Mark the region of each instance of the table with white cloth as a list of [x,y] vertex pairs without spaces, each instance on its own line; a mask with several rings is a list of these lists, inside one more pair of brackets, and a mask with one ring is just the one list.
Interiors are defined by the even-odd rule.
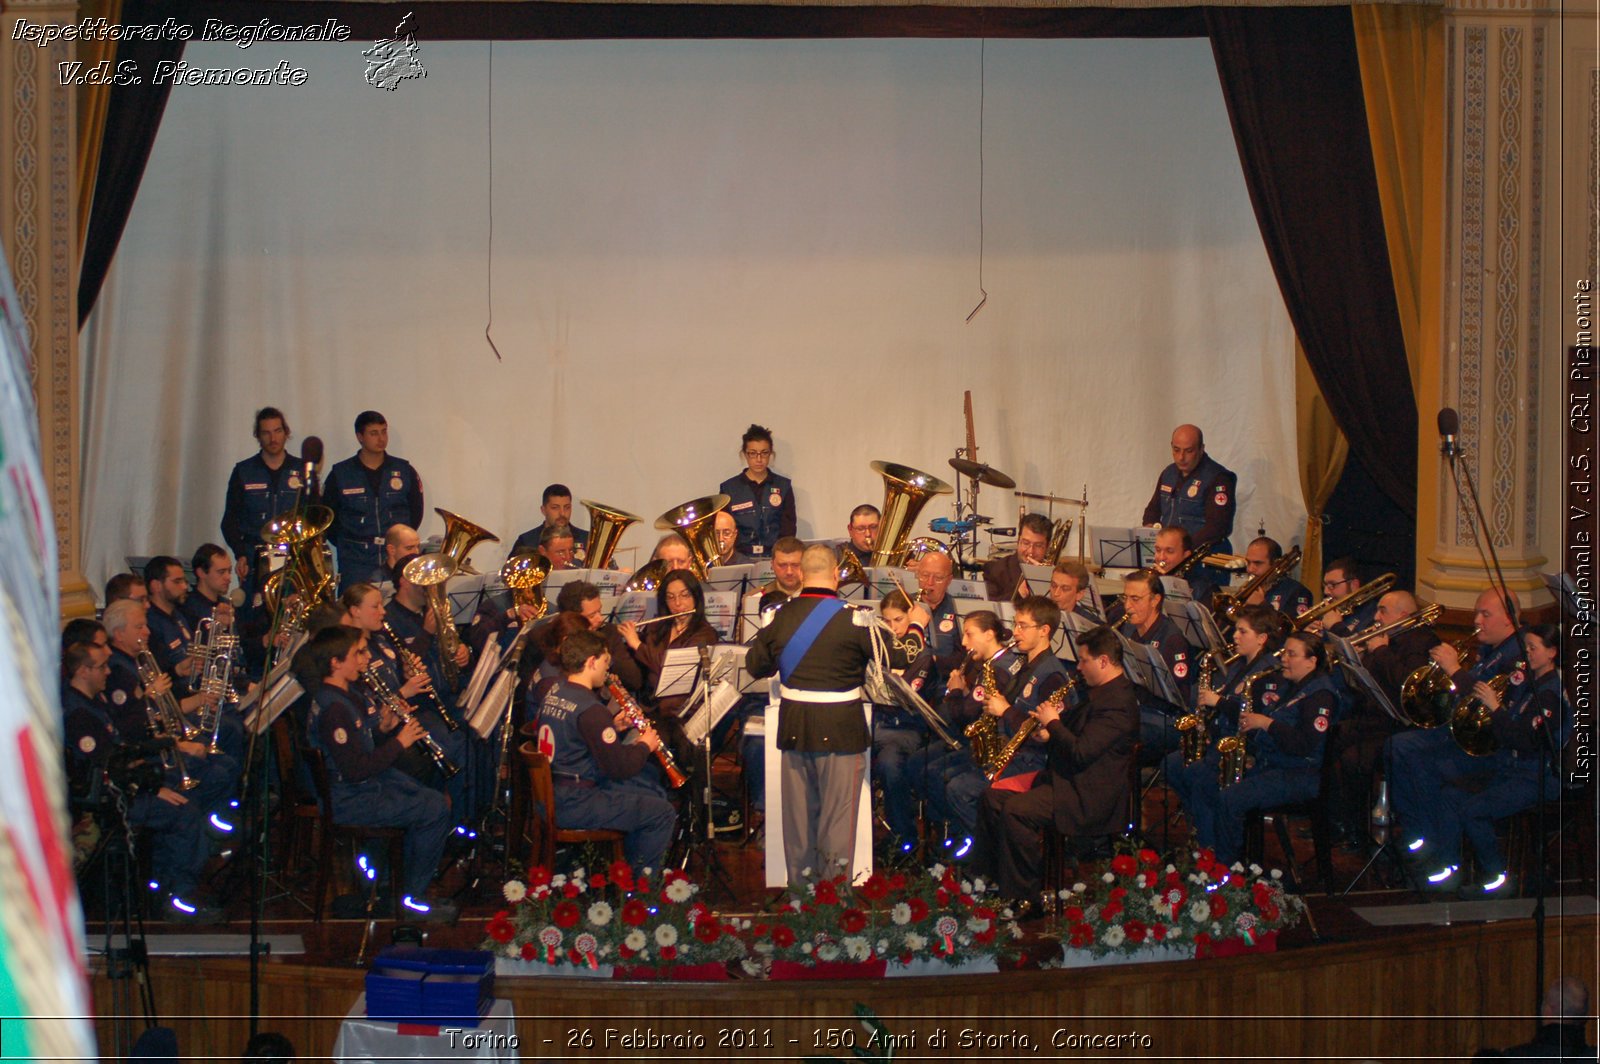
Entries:
[[510,1000],[497,999],[477,1027],[404,1023],[367,1018],[366,994],[362,992],[343,1022],[331,1056],[341,1064],[374,1064],[394,1060],[461,1060],[514,1061],[519,1059],[514,1011]]

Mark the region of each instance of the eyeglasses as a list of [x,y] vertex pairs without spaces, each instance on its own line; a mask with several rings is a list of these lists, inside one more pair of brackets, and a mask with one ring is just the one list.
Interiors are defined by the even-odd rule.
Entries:
[[1033,630],[1043,628],[1043,625],[1021,621],[1015,621],[1013,624],[1013,631]]
[[1330,591],[1335,588],[1349,584],[1350,580],[1347,578],[1338,580],[1324,580],[1322,586],[1325,591]]
[[752,450],[746,449],[743,453],[747,458],[756,459],[770,459],[773,454],[773,450]]
[[851,531],[861,532],[874,531],[880,527],[879,523],[875,523],[863,525],[857,524],[853,524],[849,526]]

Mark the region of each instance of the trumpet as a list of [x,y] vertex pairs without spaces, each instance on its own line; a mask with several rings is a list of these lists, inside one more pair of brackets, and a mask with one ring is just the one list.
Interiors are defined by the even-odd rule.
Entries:
[[137,647],[136,661],[138,674],[146,690],[146,711],[148,724],[154,737],[171,739],[174,745],[171,751],[172,761],[167,767],[175,767],[180,773],[180,790],[188,791],[197,786],[199,781],[188,775],[181,751],[175,746],[178,742],[191,740],[196,733],[184,718],[177,702],[170,690],[157,694],[151,693],[150,688],[163,674],[154,658],[142,642]]
[[[365,684],[383,706],[387,708],[408,725],[416,720],[409,705],[384,682],[377,668],[370,663],[362,677]],[[443,777],[448,780],[460,772],[459,767],[453,764],[437,741],[423,727],[423,733],[419,741]]]
[[[641,732],[650,725],[641,707],[627,692],[616,674],[609,674],[607,684],[607,690],[618,709],[631,726]],[[665,782],[670,789],[677,789],[687,783],[687,777],[676,764],[674,757],[663,742],[654,752],[662,770]]]

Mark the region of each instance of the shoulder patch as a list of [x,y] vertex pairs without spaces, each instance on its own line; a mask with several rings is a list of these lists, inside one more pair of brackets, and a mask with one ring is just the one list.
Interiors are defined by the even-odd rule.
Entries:
[[84,735],[79,740],[77,745],[79,750],[85,754],[92,754],[97,747],[96,741],[92,736]]
[[128,696],[126,690],[118,689],[112,692],[111,700],[115,705],[120,706],[126,703]]
[[1511,685],[1522,685],[1525,681],[1526,677],[1523,669],[1519,668],[1512,672],[1510,678]]
[[1188,673],[1188,663],[1180,658],[1172,665],[1172,674],[1179,679],[1183,679],[1187,677]]
[[612,726],[607,726],[601,734],[602,741],[607,744],[614,744],[618,738],[616,730]]
[[333,739],[336,744],[343,745],[348,742],[349,736],[347,732],[344,728],[340,727],[335,729],[332,735]]
[[1228,504],[1228,493],[1226,487],[1219,484],[1216,488],[1214,494],[1214,503],[1219,506]]
[[1327,732],[1330,723],[1327,713],[1319,713],[1314,721],[1314,727],[1319,732]]

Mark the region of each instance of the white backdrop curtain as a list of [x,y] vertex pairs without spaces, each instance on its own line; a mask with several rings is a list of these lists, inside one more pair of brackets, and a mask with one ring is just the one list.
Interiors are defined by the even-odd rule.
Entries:
[[[334,45],[190,44],[191,65],[268,67],[282,58],[309,71],[301,87],[177,86],[103,295],[85,333],[85,574],[102,581],[130,554],[188,553],[218,533],[228,469],[252,451],[251,412],[265,403],[283,407],[297,436],[321,434],[333,461],[354,452],[353,415],[372,407],[388,416],[392,451],[419,467],[430,507],[455,510],[511,539],[538,521],[539,490],[550,480],[649,518],[736,473],[740,432],[753,420],[775,430],[778,470],[795,479],[802,536],[840,537],[850,507],[882,496],[868,461],[882,457],[950,477],[946,461],[962,441],[961,391],[972,389],[981,456],[1032,490],[1089,494],[1091,524],[1137,523],[1177,422],[1201,424],[1211,453],[1241,476],[1237,545],[1261,524],[1287,544],[1304,522],[1295,462],[1293,336],[1248,201],[1208,44],[1203,40],[1005,40],[988,42],[983,137],[983,311],[963,323],[979,297],[979,41],[963,40],[501,42],[486,42],[422,42],[425,77],[384,92],[363,82],[362,41]],[[1014,500],[987,488],[980,509],[1012,525]],[[499,362],[482,337],[491,294]],[[623,545],[646,549],[656,534],[636,528]]]

